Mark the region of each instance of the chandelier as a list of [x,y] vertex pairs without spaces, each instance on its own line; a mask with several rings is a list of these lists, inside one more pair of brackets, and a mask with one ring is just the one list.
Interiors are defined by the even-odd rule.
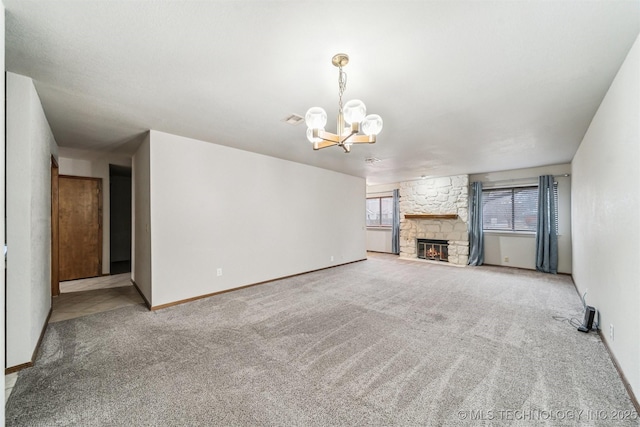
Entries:
[[349,62],[348,54],[340,53],[333,56],[331,63],[339,69],[338,83],[339,87],[339,105],[336,134],[325,131],[324,127],[327,122],[327,112],[320,107],[313,107],[308,110],[305,116],[305,121],[308,127],[307,132],[307,138],[313,145],[314,150],[335,146],[343,147],[345,153],[349,153],[352,144],[375,143],[377,134],[382,130],[383,122],[380,116],[375,114],[366,115],[366,106],[361,100],[352,100],[343,105],[342,97],[346,87],[347,76],[343,69]]

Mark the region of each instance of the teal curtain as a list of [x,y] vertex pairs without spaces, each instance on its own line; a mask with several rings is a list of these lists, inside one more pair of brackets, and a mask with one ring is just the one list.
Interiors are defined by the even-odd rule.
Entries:
[[554,177],[550,175],[539,176],[538,201],[537,228],[536,233],[536,269],[543,272],[557,274],[558,258],[557,235],[556,210],[554,192]]
[[395,255],[400,253],[399,238],[399,224],[400,220],[399,203],[399,190],[394,188],[393,193],[393,204],[392,227],[392,251]]
[[482,197],[482,182],[473,182],[471,185],[470,206],[469,213],[469,256],[468,265],[477,266],[482,265],[484,260],[484,247],[483,224]]

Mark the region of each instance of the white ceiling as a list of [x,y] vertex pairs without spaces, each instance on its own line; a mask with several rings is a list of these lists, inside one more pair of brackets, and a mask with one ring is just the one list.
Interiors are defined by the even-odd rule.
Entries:
[[[42,1],[4,0],[6,11],[6,70],[32,77],[58,144],[63,147],[131,153],[143,132],[154,129],[365,177],[369,184],[394,182],[428,176],[478,173],[570,162],[593,116],[640,29],[640,1],[272,1]],[[350,155],[335,147],[314,152],[305,137],[306,125],[286,125],[282,120],[293,112],[303,116],[310,106],[322,106],[329,114],[328,130],[333,132],[337,108],[337,71],[330,58],[340,51],[351,55],[345,99],[362,98],[371,113],[381,114],[385,124],[376,144],[354,146]],[[382,160],[370,166],[363,160],[372,155]]]

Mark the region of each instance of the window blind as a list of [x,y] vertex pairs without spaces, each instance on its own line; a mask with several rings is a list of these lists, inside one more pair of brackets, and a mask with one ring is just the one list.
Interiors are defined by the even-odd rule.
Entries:
[[[537,225],[538,193],[538,186],[529,186],[527,187],[518,187],[483,190],[483,230],[491,230],[520,232],[535,232]],[[556,209],[554,213],[557,224],[558,216],[558,201],[557,182],[554,186],[554,196],[556,204]]]

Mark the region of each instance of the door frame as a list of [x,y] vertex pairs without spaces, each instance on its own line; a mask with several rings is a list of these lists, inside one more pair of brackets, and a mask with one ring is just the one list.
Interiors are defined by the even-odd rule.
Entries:
[[59,187],[58,183],[59,171],[59,167],[55,157],[51,156],[51,296],[59,296],[60,292],[59,281]]

